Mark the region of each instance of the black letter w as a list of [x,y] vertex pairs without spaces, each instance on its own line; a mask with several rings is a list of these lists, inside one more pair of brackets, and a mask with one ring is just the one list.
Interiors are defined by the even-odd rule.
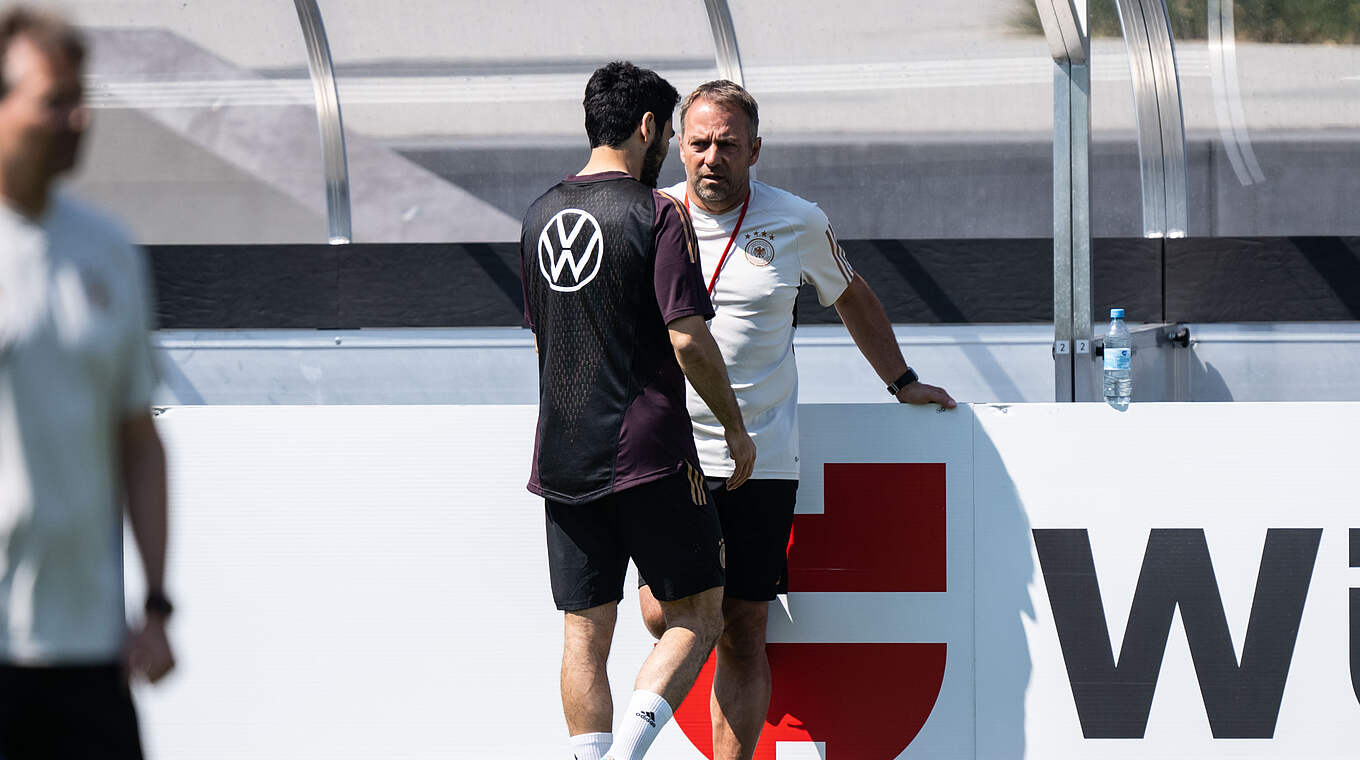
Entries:
[[1203,529],[1153,529],[1150,534],[1117,664],[1114,660],[1086,529],[1034,529],[1033,534],[1084,736],[1088,738],[1142,738],[1175,610],[1179,606],[1211,730],[1215,738],[1272,738],[1321,535],[1321,529],[1271,529],[1267,532],[1240,667],[1237,663]]

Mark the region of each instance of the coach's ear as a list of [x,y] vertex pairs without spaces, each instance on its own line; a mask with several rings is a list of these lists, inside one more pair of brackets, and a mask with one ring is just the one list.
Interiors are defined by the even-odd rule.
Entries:
[[762,145],[762,137],[756,137],[753,143],[752,153],[751,155],[750,166],[754,166],[757,162],[759,158]]

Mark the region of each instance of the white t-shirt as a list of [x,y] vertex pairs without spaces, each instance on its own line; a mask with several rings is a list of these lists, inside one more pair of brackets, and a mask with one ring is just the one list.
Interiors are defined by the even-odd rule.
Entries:
[[157,378],[147,337],[151,321],[148,269],[141,255],[114,224],[68,198],[55,194],[41,220],[33,221],[0,203],[0,574],[0,662],[29,665],[113,662],[124,638],[121,479],[116,451],[118,423],[126,416],[147,411]]
[[[800,283],[814,285],[821,305],[831,306],[848,286],[854,274],[824,214],[814,203],[757,181],[752,181],[749,207],[712,294],[716,314],[709,326],[723,355],[732,386],[748,430],[758,448],[753,478],[798,479],[797,370],[793,354],[794,308]],[[720,423],[690,385],[687,400],[702,468],[707,476],[729,476],[734,471]],[[688,203],[699,244],[705,283],[710,282],[741,214],[741,205],[724,214],[709,215],[692,202]],[[686,197],[683,182],[666,190],[677,199]]]

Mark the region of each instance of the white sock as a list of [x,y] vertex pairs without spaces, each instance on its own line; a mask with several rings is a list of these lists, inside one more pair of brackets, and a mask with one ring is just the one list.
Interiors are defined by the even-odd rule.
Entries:
[[664,699],[658,695],[644,690],[633,691],[624,716],[615,734],[616,738],[607,755],[608,760],[641,760],[644,756],[662,727],[672,716],[672,709]]
[[609,749],[612,743],[612,733],[597,732],[570,736],[570,743],[573,750],[575,760],[601,760]]

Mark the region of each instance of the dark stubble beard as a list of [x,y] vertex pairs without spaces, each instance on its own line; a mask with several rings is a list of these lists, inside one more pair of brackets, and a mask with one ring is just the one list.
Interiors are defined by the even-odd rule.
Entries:
[[653,143],[649,145],[644,155],[643,164],[641,171],[640,181],[648,187],[656,188],[660,172],[665,159],[667,146],[663,139],[659,131]]
[[729,173],[725,174],[721,180],[715,184],[706,184],[700,179],[695,179],[689,186],[690,190],[702,202],[712,209],[721,209],[730,208],[736,200],[740,200],[740,196],[749,181],[749,174],[739,178],[732,175],[729,166]]
[[731,195],[730,188],[727,181],[720,182],[716,187],[706,185],[699,181],[695,181],[692,186],[693,192],[701,201],[714,207],[719,207],[726,205]]

